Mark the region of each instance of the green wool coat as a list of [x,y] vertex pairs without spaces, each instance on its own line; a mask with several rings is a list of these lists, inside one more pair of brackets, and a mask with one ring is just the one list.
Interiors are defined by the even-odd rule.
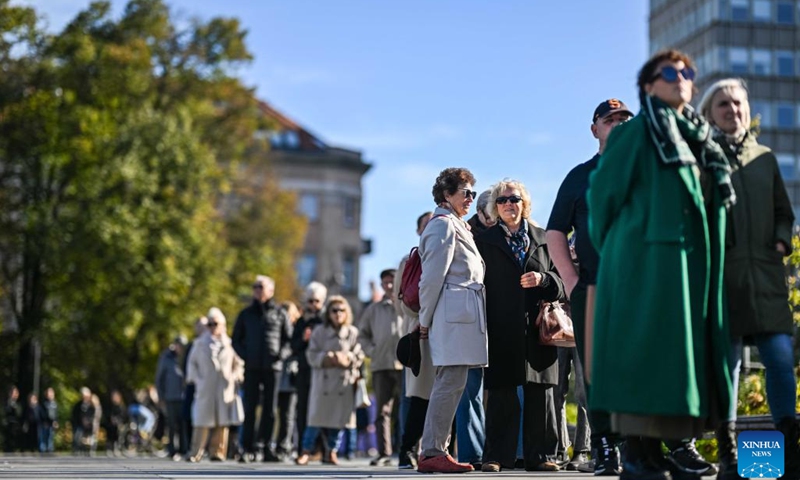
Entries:
[[769,148],[759,145],[752,136],[747,136],[738,155],[734,154],[726,143],[722,145],[733,168],[732,181],[738,200],[729,213],[728,220],[725,262],[725,286],[728,301],[731,335],[745,337],[760,333],[776,333],[793,334],[794,326],[788,302],[788,291],[785,268],[782,255],[774,248],[777,241],[783,242],[787,249],[787,254],[791,252],[791,237],[794,215],[775,157]]
[[591,407],[596,409],[638,415],[684,416],[704,418],[727,412],[731,398],[731,382],[727,362],[730,341],[722,306],[722,267],[726,212],[716,188],[708,188],[705,196],[698,167],[663,164],[648,134],[645,118],[640,114],[612,131],[598,166],[591,176],[588,194],[590,237],[600,255],[594,325]]

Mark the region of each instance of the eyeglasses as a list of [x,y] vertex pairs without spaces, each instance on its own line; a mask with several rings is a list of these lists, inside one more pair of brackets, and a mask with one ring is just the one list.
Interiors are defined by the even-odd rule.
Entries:
[[251,286],[253,287],[251,288],[256,289],[262,289],[264,288],[262,284],[255,284]]
[[461,188],[457,190],[459,190],[464,192],[464,197],[466,198],[470,197],[473,199],[475,199],[477,195],[477,191],[471,190],[465,188]]
[[215,322],[209,322],[211,323],[207,323],[207,327],[212,328],[216,327],[219,324]]
[[334,314],[342,313],[346,312],[346,310],[342,308],[334,308],[329,311]]
[[321,302],[321,300],[316,298],[311,298],[307,300],[307,303],[314,304],[322,303]]
[[521,197],[516,195],[512,195],[510,196],[500,196],[496,198],[495,203],[499,205],[503,205],[507,202],[511,202],[512,204],[516,204],[522,201]]
[[685,80],[694,81],[696,73],[694,69],[690,67],[684,67],[683,69],[679,70],[672,66],[663,66],[659,72],[654,75],[651,81],[652,82],[660,78],[669,83],[674,83],[678,81],[678,72]]

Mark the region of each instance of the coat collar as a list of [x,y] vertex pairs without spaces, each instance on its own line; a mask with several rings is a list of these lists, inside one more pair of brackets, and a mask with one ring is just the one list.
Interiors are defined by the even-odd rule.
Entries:
[[437,207],[434,211],[433,216],[447,216],[455,227],[457,235],[461,237],[467,245],[476,255],[480,255],[474,240],[473,235],[467,222],[453,213],[453,212],[445,208]]
[[[498,223],[496,224],[479,235],[476,240],[498,247],[512,260],[515,265],[521,269],[518,262],[505,237],[505,233]],[[535,226],[529,220],[528,225],[528,236],[531,241],[529,250],[526,254],[526,263],[536,249],[545,242],[545,234],[543,230]]]

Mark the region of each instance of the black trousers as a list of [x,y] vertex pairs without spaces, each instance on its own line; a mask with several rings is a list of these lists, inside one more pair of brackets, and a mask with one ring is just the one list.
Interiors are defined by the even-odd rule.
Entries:
[[302,452],[302,439],[307,425],[308,403],[310,393],[311,379],[311,369],[302,369],[298,371],[295,380],[295,386],[297,391],[296,410],[297,452]]
[[406,418],[400,449],[400,453],[411,452],[416,453],[415,447],[421,439],[424,427],[425,419],[427,412],[429,401],[420,397],[409,397],[410,403],[409,409]]
[[[244,392],[245,415],[243,426],[243,448],[245,452],[251,453],[255,451],[254,436],[256,409],[261,397],[261,418],[257,437],[265,442],[265,450],[270,448],[275,421],[275,413],[277,401],[277,393],[281,372],[269,369],[245,369]],[[260,396],[260,390],[263,384],[263,395]]]
[[166,401],[166,430],[168,441],[167,449],[171,456],[177,453],[183,454],[187,453],[188,449],[185,433],[183,427],[182,411],[183,407],[183,400]]
[[294,441],[294,434],[296,427],[296,412],[297,396],[296,392],[285,392],[278,392],[278,417],[279,424],[276,442],[277,446],[277,450],[283,453],[290,453],[293,449]]
[[[585,318],[587,295],[587,286],[580,282],[574,288],[570,297],[570,311],[575,335],[577,351],[582,365],[586,366],[585,351],[586,341],[585,334],[586,327],[585,322]],[[612,432],[610,414],[605,411],[587,408],[587,412],[591,429],[590,438],[591,445],[593,449],[600,448],[602,438],[611,439],[611,443],[615,443],[619,440],[618,436]],[[584,384],[587,400],[587,406],[591,397],[590,390],[590,386],[584,375]]]
[[493,461],[498,462],[504,467],[513,468],[516,458],[520,420],[523,426],[523,454],[526,466],[536,466],[555,457],[558,446],[558,436],[553,386],[529,383],[523,386],[524,398],[524,407],[520,409],[520,403],[517,394],[517,387],[509,387],[493,389],[487,389],[486,426],[486,437],[483,460],[487,462]]

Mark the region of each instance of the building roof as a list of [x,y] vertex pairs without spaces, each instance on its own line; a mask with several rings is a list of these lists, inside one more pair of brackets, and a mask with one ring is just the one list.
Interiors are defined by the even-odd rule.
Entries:
[[269,139],[273,149],[283,149],[305,151],[309,152],[316,151],[324,151],[328,149],[328,145],[303,127],[264,101],[259,101],[259,108],[263,115],[274,122],[276,129],[275,131],[270,132]]

